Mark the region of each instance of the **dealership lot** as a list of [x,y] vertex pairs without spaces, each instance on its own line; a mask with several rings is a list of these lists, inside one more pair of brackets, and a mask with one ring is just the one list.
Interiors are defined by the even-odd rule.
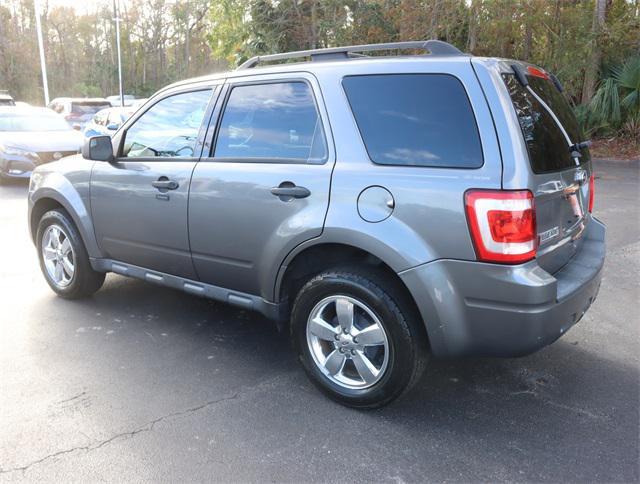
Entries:
[[26,226],[26,184],[0,186],[0,433],[0,480],[99,481],[181,480],[186,481],[476,481],[639,481],[639,361],[640,187],[638,162],[596,162],[596,216],[608,224],[607,259],[600,295],[583,320],[560,341],[530,357],[502,360],[433,361],[416,391],[385,409],[369,412],[346,409],[326,399],[309,382],[295,360],[284,335],[262,317],[196,297],[110,274],[103,289],[86,301],[66,301],[55,297],[42,278]]

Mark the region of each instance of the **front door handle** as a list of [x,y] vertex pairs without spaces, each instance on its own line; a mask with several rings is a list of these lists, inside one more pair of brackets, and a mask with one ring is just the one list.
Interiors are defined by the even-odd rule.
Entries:
[[301,186],[297,186],[291,182],[283,182],[277,187],[273,187],[270,191],[274,196],[278,196],[282,201],[288,201],[294,198],[299,199],[308,197],[312,193],[306,188]]
[[178,182],[170,180],[166,177],[162,176],[156,181],[152,182],[152,186],[156,188],[161,191],[174,190],[178,188],[179,186]]

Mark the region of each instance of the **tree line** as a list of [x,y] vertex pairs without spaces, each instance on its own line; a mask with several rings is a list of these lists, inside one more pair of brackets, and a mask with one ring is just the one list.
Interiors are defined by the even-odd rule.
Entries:
[[[120,0],[123,73],[126,92],[144,96],[175,80],[234,67],[253,55],[342,45],[427,39],[444,40],[471,54],[523,59],[544,67],[557,75],[576,104],[582,105],[581,118],[596,130],[601,122],[593,108],[618,113],[619,123],[626,122],[630,112],[640,122],[640,87],[636,84],[633,98],[634,73],[640,74],[640,10],[640,0],[348,0],[340,2],[336,0]],[[47,0],[41,0],[45,48],[52,96],[69,95],[109,95],[117,92],[117,67],[112,2],[106,0],[93,11],[80,13],[75,8],[49,5]],[[0,0],[0,87],[27,101],[41,102],[42,95],[33,4],[32,0]],[[621,82],[622,68],[631,89]],[[607,92],[600,89],[608,83]]]
[[[226,62],[213,55],[208,39],[210,24],[208,16],[211,4],[210,0],[120,0],[121,44],[124,83],[126,93],[147,96],[170,82],[226,68]],[[118,93],[117,60],[114,14],[112,0],[105,0],[92,12],[79,11],[71,6],[53,6],[46,0],[41,0],[41,17],[51,98],[58,96],[106,96]],[[33,0],[0,0],[0,89],[6,89],[17,99],[42,105],[43,97]]]

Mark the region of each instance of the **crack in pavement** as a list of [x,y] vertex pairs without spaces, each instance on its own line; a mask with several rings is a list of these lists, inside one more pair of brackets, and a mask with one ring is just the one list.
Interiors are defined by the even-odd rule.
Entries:
[[0,468],[0,474],[5,474],[20,471],[24,473],[29,470],[32,466],[37,465],[51,459],[78,451],[91,451],[96,450],[117,440],[125,438],[131,438],[137,434],[153,430],[156,424],[165,420],[183,416],[220,403],[236,399],[242,392],[236,392],[232,394],[222,397],[218,399],[209,401],[203,404],[180,411],[171,413],[157,418],[131,431],[119,433],[105,440],[84,446],[79,446],[59,451],[45,456],[26,465],[7,469]]
[[509,396],[530,395],[542,403],[547,405],[577,413],[592,419],[601,420],[609,420],[609,415],[598,414],[594,413],[580,407],[564,404],[542,396],[536,390],[522,390],[524,391],[510,392]]
[[88,452],[96,450],[117,440],[126,438],[130,438],[141,433],[150,431],[160,422],[197,412],[208,407],[216,405],[227,401],[234,400],[241,396],[254,392],[266,387],[272,386],[280,380],[287,379],[296,372],[292,371],[241,389],[220,398],[208,401],[202,404],[159,417],[131,431],[119,433],[113,436],[108,439],[91,444],[58,451],[54,453],[50,454],[23,466],[16,467],[5,469],[0,466],[0,475],[20,471],[24,474],[27,471],[33,466],[66,454],[73,453],[77,451],[84,451]]

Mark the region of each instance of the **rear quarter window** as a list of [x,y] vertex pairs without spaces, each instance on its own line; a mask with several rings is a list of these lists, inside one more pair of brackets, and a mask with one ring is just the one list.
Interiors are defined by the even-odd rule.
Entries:
[[343,86],[365,146],[372,161],[377,164],[452,168],[479,168],[483,163],[481,141],[472,108],[466,92],[461,82],[453,76],[445,74],[388,74],[380,75],[348,76],[343,79]]

